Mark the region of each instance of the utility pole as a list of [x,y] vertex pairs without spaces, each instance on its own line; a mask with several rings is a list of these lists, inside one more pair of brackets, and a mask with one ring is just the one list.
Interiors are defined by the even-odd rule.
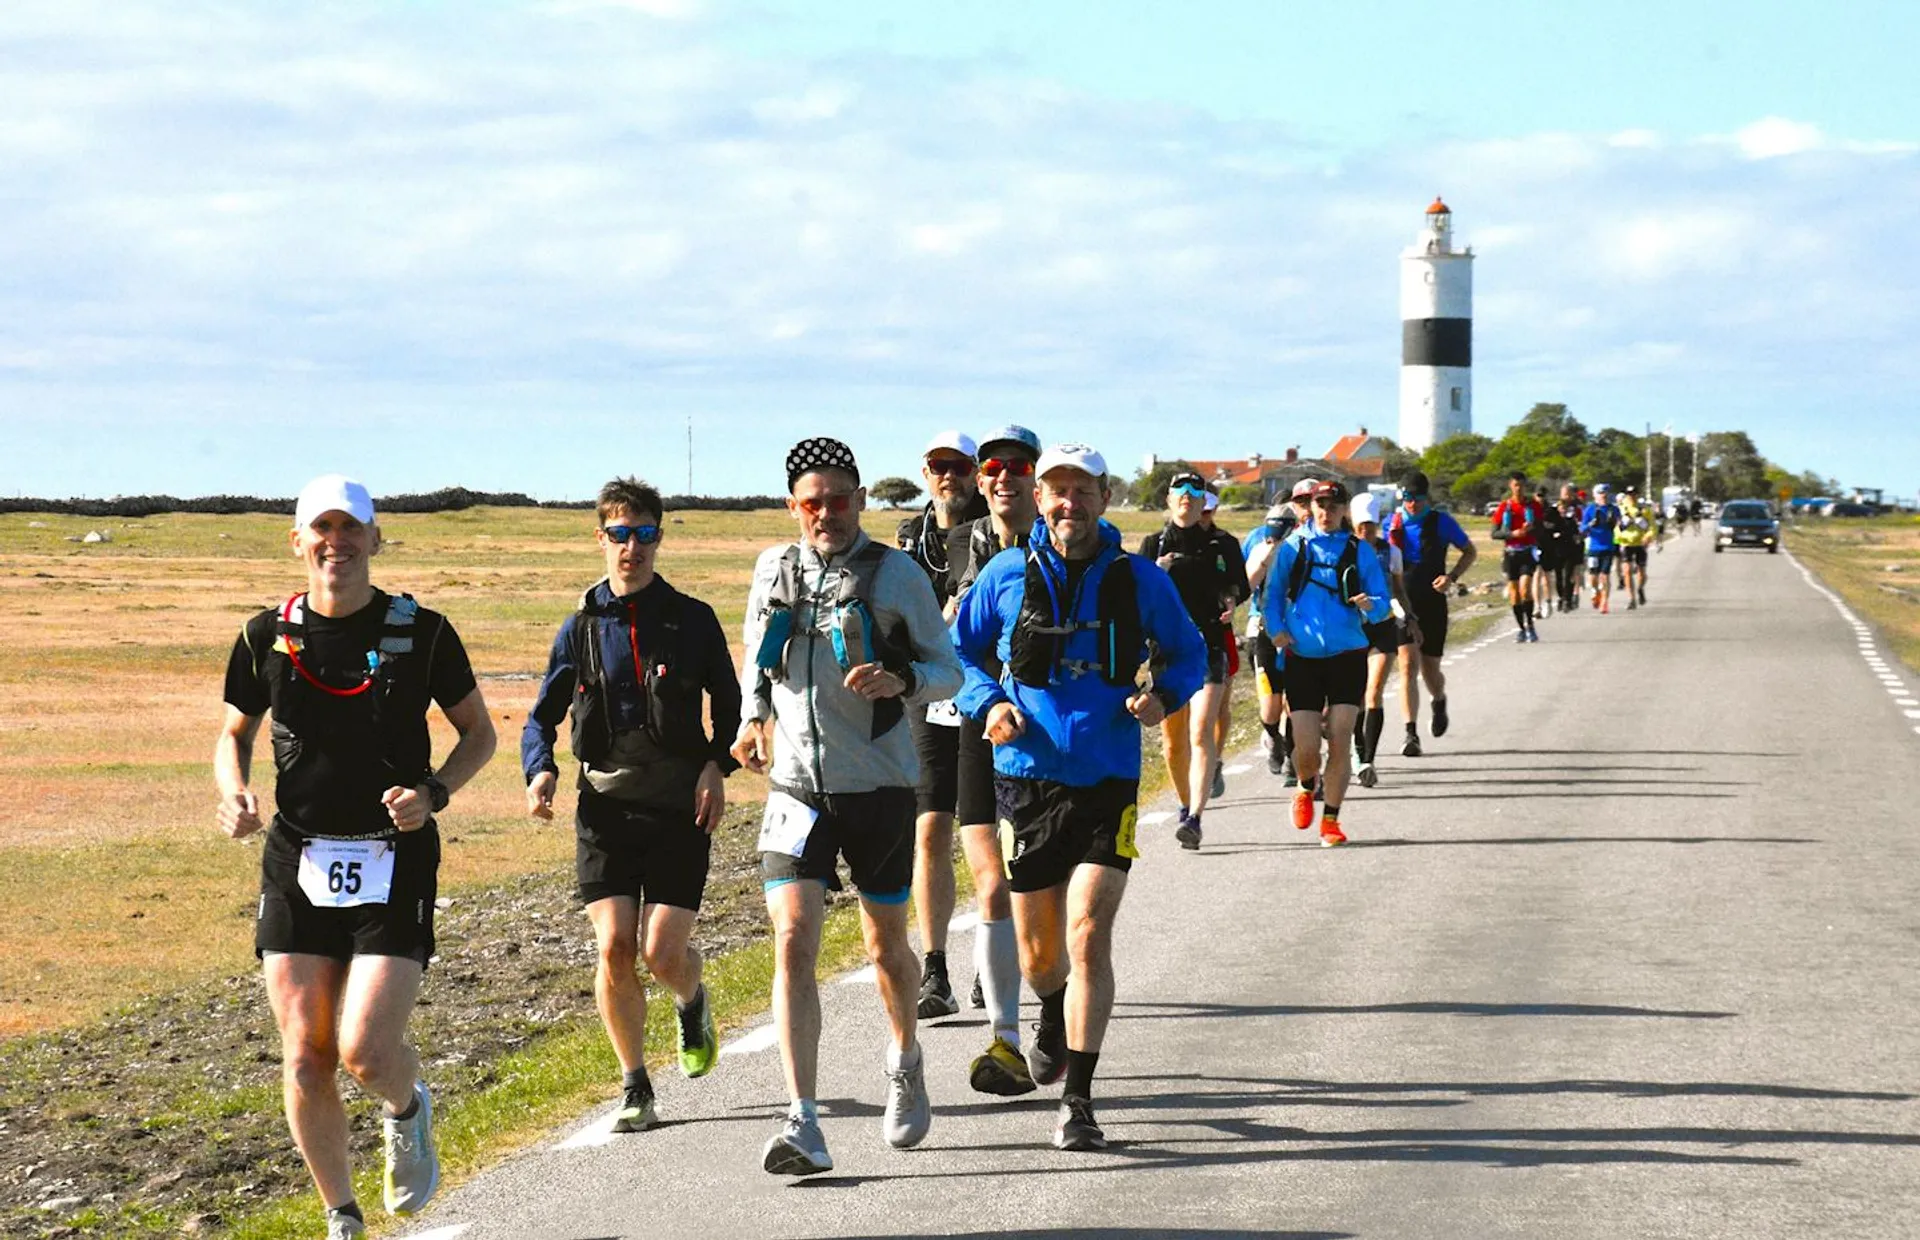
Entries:
[[1677,481],[1675,474],[1675,447],[1672,427],[1670,422],[1666,427],[1665,433],[1667,438],[1669,474],[1668,488],[1675,486]]
[[690,414],[687,420],[687,485],[686,494],[691,497],[694,493],[693,484],[693,420]]
[[1691,479],[1690,490],[1693,497],[1697,498],[1698,490],[1699,446],[1701,436],[1696,432],[1688,436],[1691,449]]
[[1645,490],[1643,494],[1650,496],[1654,493],[1652,482],[1653,474],[1653,463],[1650,421],[1646,425],[1646,434],[1644,439],[1645,469]]

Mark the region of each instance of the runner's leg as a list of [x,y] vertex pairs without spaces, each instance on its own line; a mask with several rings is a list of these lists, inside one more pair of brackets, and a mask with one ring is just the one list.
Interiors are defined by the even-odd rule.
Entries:
[[1189,732],[1189,760],[1187,764],[1187,795],[1181,798],[1191,809],[1193,817],[1199,818],[1209,802],[1214,765],[1219,756],[1217,733],[1217,718],[1225,687],[1220,684],[1203,684],[1189,701],[1184,711]]
[[420,1062],[406,1035],[407,1023],[414,1009],[424,971],[422,964],[408,957],[366,955],[355,957],[348,970],[341,1009],[339,1039],[341,1063],[364,1089],[385,1101],[388,1116],[405,1112],[413,1103]]
[[1111,866],[1080,864],[1067,884],[1068,942],[1070,969],[1066,1012],[1068,1051],[1099,1053],[1114,1003],[1114,977],[1112,963],[1113,928],[1129,874]]
[[773,1012],[780,1039],[783,1067],[791,1100],[812,1100],[816,1095],[820,1010],[816,969],[824,911],[825,884],[807,878],[780,883],[766,890],[766,898],[773,929],[774,949]]
[[953,861],[954,817],[952,813],[935,812],[918,815],[916,822],[916,846],[912,889],[915,914],[923,952],[945,954],[949,927],[957,899]]
[[895,1048],[903,1053],[912,1051],[916,1044],[920,973],[909,941],[907,910],[904,904],[879,903],[863,896],[860,902],[863,938],[868,958],[875,967],[880,998],[888,1018]]
[[646,1000],[644,987],[637,976],[639,911],[638,902],[631,896],[613,896],[590,902],[585,908],[595,933],[598,954],[594,978],[596,1004],[623,1073],[635,1071],[644,1064]]
[[651,903],[645,906],[645,940],[643,954],[649,972],[683,1004],[695,999],[702,980],[703,956],[690,940],[697,911],[673,905]]
[[288,1127],[328,1210],[355,1200],[349,1161],[347,1116],[336,1086],[339,1064],[338,1013],[347,973],[347,964],[326,957],[298,954],[266,953],[263,964],[270,1004],[281,1036],[283,1095]]

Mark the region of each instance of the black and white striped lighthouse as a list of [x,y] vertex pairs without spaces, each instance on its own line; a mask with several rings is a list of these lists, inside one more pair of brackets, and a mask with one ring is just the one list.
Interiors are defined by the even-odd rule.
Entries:
[[1426,224],[1415,244],[1402,255],[1400,294],[1403,338],[1400,396],[1400,446],[1420,452],[1440,441],[1472,429],[1471,353],[1472,249],[1453,247],[1450,210],[1438,197],[1426,211]]

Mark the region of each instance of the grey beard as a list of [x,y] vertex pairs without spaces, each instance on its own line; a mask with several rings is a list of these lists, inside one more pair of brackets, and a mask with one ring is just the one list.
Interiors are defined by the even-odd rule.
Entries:
[[947,499],[935,498],[931,501],[936,521],[944,527],[952,525],[964,510],[972,497],[968,495]]

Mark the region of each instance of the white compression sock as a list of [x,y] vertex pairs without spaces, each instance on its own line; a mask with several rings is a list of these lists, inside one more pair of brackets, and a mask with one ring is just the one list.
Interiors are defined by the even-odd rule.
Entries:
[[995,1035],[1005,1039],[1016,1048],[1020,1047],[1019,1008],[1021,977],[1015,927],[1011,918],[997,921],[981,921],[974,935],[975,962]]

